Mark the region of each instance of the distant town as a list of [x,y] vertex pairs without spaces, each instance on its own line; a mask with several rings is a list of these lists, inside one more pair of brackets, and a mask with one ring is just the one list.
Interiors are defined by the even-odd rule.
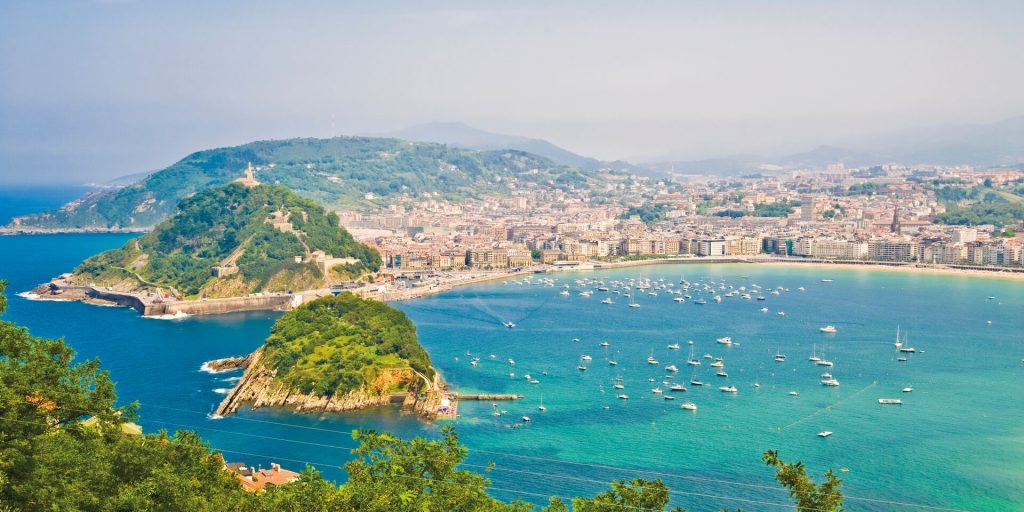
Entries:
[[[472,272],[524,268],[536,265],[572,266],[675,257],[746,257],[760,255],[844,262],[882,262],[905,264],[930,264],[1009,271],[1021,267],[1024,225],[1018,215],[1009,222],[980,223],[1002,205],[1015,212],[1021,208],[1024,172],[1014,169],[976,169],[965,167],[914,167],[892,164],[852,170],[838,164],[816,171],[796,171],[735,177],[688,176],[662,179],[615,173],[604,190],[551,190],[526,182],[509,196],[457,201],[405,197],[371,213],[340,212],[342,224],[364,241],[377,246],[384,258],[386,268],[397,275]],[[977,215],[965,221],[963,215]]]

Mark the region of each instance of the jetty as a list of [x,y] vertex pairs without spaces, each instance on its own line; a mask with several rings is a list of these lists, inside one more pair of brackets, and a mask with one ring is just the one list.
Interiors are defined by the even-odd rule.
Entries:
[[523,399],[524,395],[508,394],[466,394],[454,393],[451,395],[460,400],[468,400],[491,401],[516,400]]

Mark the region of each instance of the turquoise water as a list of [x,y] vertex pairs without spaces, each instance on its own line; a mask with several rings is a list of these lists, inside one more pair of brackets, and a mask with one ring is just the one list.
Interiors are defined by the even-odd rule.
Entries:
[[[817,475],[828,467],[843,468],[848,510],[924,510],[880,500],[973,510],[1021,510],[1024,504],[1024,396],[1019,392],[1024,381],[1024,285],[1015,281],[872,271],[739,265],[675,265],[554,276],[557,287],[492,282],[397,305],[416,322],[422,341],[445,378],[460,390],[526,394],[524,401],[500,403],[507,415],[494,417],[489,403],[464,402],[456,426],[470,452],[471,469],[493,460],[497,467],[489,475],[500,498],[545,501],[538,496],[594,494],[613,478],[657,476],[671,484],[674,502],[691,510],[716,510],[723,506],[753,510],[785,510],[786,498],[758,457],[765,449],[778,449],[786,460],[801,460]],[[66,338],[83,358],[100,357],[125,400],[139,400],[145,429],[194,428],[232,460],[300,467],[308,460],[332,478],[342,480],[352,429],[363,426],[410,435],[435,435],[439,426],[425,424],[391,409],[323,417],[276,411],[249,412],[217,421],[206,418],[238,373],[212,375],[198,370],[207,359],[247,353],[259,346],[277,314],[253,313],[170,321],[144,319],[128,309],[28,300],[14,296],[98,251],[123,244],[131,235],[0,236],[0,277],[11,281],[8,319],[27,326],[37,335]],[[599,304],[604,295],[560,297],[561,285],[578,278],[625,279],[639,274],[669,282],[715,279],[736,286],[786,287],[791,290],[762,302],[725,298],[721,304],[675,304],[667,294],[639,297],[641,309],[629,309],[620,295],[614,305]],[[649,391],[665,373],[645,361],[651,350],[662,365],[675,364],[688,391],[667,402]],[[697,357],[707,353],[724,357],[729,378],[715,377],[706,359],[699,370],[706,387],[689,386],[688,340],[693,340]],[[806,360],[814,345],[836,364],[830,371],[843,385],[832,389],[818,384],[823,369]],[[904,363],[896,362],[892,342],[898,324],[919,351]],[[614,376],[621,375],[631,400],[615,400]],[[586,373],[575,369],[583,353],[594,356]],[[614,369],[606,363],[602,340],[610,341],[609,355],[620,362]],[[903,406],[879,406],[880,397],[902,398]],[[726,348],[713,340],[729,335],[741,345]],[[726,382],[740,389],[735,397],[717,390]],[[509,428],[525,413],[534,420],[522,428]],[[696,413],[679,409],[686,400],[699,404]],[[817,331],[825,323],[837,326],[837,335]],[[789,356],[784,364],[772,361],[777,349]],[[466,351],[482,358],[478,367],[470,366]],[[542,383],[532,386],[522,378],[527,372]],[[814,435],[823,429],[836,433],[825,440]],[[518,324],[514,330],[499,325],[508,319]],[[676,341],[683,347],[677,352],[665,348]],[[547,412],[536,410],[542,393]]]

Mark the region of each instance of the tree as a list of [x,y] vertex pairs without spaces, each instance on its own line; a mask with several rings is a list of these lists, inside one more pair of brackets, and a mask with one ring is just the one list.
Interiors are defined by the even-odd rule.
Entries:
[[775,479],[790,491],[790,496],[797,501],[797,512],[842,512],[843,495],[841,489],[842,481],[836,477],[831,468],[824,474],[826,481],[818,485],[807,475],[805,466],[801,463],[789,464],[779,458],[777,451],[769,450],[763,454],[762,459],[770,466],[777,468]]
[[352,452],[357,458],[344,466],[350,478],[341,489],[343,509],[369,512],[434,511],[524,512],[532,508],[523,502],[503,503],[485,494],[490,482],[481,474],[459,468],[469,451],[459,443],[454,428],[449,425],[442,428],[440,439],[434,440],[420,438],[404,441],[389,434],[368,430],[357,430],[352,437],[361,444]]
[[[8,322],[0,322],[0,503],[17,504],[19,511],[70,510],[95,511],[118,510],[153,510],[189,512],[235,509],[242,492],[237,481],[222,470],[223,460],[193,433],[180,432],[171,437],[165,432],[143,436],[126,436],[120,426],[136,417],[135,405],[115,407],[116,396],[113,382],[96,359],[75,363],[73,350],[62,341],[32,337],[27,330]],[[84,423],[90,417],[96,417],[96,423]],[[0,295],[7,283],[0,282]]]
[[[622,481],[613,481],[609,491],[605,491],[592,498],[576,498],[572,499],[574,512],[620,512],[624,510],[634,510],[642,512],[663,512],[669,501],[669,488],[659,480],[649,481],[645,479],[635,479],[628,482]],[[672,512],[686,512],[681,508],[672,508]]]

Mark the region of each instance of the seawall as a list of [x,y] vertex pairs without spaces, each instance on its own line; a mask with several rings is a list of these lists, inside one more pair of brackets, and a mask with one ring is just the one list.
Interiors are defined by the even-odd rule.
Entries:
[[147,304],[142,312],[146,316],[161,316],[165,315],[172,316],[184,314],[193,315],[219,314],[246,311],[284,309],[290,308],[294,295],[269,295],[267,296],[244,297],[217,299],[206,299]]
[[58,280],[36,287],[31,292],[43,300],[66,300],[118,305],[134,309],[144,316],[173,316],[219,314],[245,311],[290,309],[295,303],[303,303],[317,298],[318,294],[300,295],[279,294],[239,297],[190,300],[164,300],[142,296],[132,293],[100,288],[94,286],[74,285]]

